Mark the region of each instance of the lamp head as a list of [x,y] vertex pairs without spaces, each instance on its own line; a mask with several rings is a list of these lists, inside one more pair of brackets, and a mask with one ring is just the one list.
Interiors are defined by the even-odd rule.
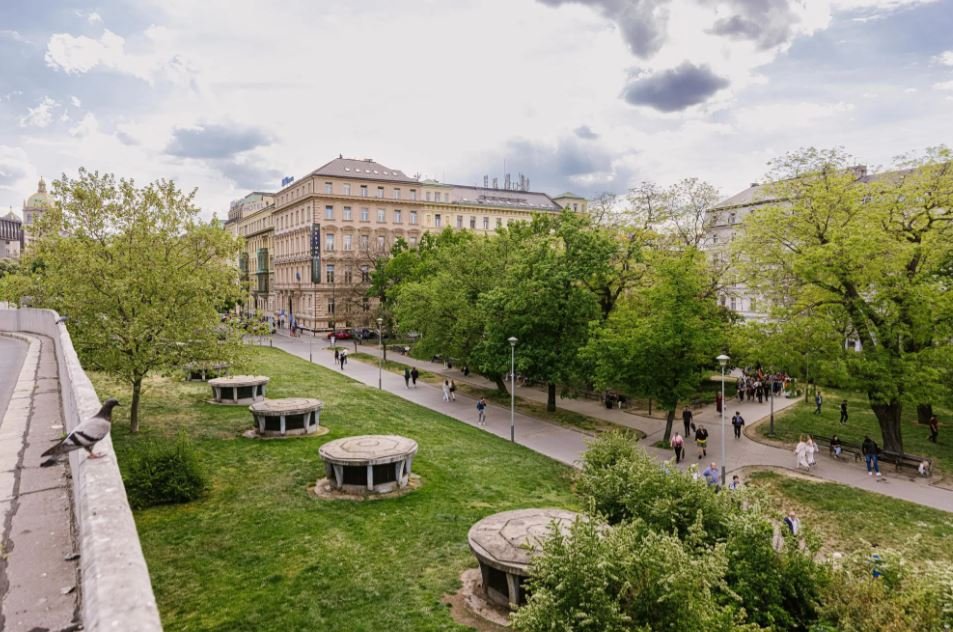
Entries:
[[383,322],[383,318],[378,318],[376,319],[379,326],[381,326]]
[[724,354],[722,354],[716,357],[716,359],[722,368],[726,367],[728,360],[729,362],[730,357]]
[[512,345],[510,346],[515,346],[518,341],[519,340],[515,337],[510,337],[509,339],[508,337],[508,342]]

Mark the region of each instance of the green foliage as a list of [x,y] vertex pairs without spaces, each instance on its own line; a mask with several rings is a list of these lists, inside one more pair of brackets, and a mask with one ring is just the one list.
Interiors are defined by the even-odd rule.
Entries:
[[181,434],[173,441],[166,439],[146,439],[138,442],[134,450],[127,453],[122,462],[123,479],[130,505],[136,510],[160,505],[185,503],[200,498],[208,487],[207,477],[190,441],[185,434]]
[[235,362],[240,351],[240,332],[221,322],[216,309],[241,293],[236,270],[232,265],[239,243],[215,222],[201,222],[191,194],[183,194],[172,181],[161,180],[139,188],[133,181],[81,170],[76,180],[65,176],[53,184],[54,205],[37,224],[38,238],[28,249],[13,292],[34,297],[34,306],[53,308],[68,316],[71,337],[86,367],[106,371],[132,384],[131,421],[134,430],[138,429],[139,396],[143,378],[153,372],[178,370],[188,362],[215,361]]

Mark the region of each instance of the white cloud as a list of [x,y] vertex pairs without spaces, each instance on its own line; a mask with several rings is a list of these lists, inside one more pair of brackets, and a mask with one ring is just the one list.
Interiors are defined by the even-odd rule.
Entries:
[[28,181],[33,178],[34,170],[26,153],[21,147],[12,147],[0,144],[0,190],[8,190],[18,194],[21,187],[26,186]]
[[933,85],[934,89],[945,91],[953,91],[953,80],[948,81],[935,83]]
[[953,50],[949,50],[941,53],[935,57],[934,56],[934,61],[940,64],[948,66],[953,66]]
[[74,137],[83,138],[90,136],[90,135],[99,131],[98,121],[93,113],[87,112],[77,125],[69,129],[69,134]]
[[86,17],[87,21],[92,24],[102,23],[102,19],[100,15],[95,12],[90,12]]
[[71,96],[70,99],[73,106],[78,108],[81,107],[81,101],[78,97],[74,96]]
[[0,39],[8,39],[16,42],[23,43],[28,43],[28,40],[17,31],[10,29],[0,29]]
[[52,122],[54,109],[59,106],[58,102],[47,96],[42,99],[35,108],[28,108],[28,113],[20,119],[19,123],[20,127],[28,127],[45,128]]

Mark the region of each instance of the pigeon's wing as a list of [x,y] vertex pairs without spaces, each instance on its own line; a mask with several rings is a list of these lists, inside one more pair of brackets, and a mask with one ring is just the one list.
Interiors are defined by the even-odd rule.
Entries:
[[82,422],[58,444],[44,452],[41,456],[48,456],[62,454],[81,448],[89,449],[109,433],[110,425],[108,421],[99,417],[92,417]]

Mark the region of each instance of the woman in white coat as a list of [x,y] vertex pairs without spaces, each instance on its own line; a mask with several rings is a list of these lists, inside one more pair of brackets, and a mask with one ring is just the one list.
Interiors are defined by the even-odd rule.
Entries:
[[808,458],[808,453],[809,447],[803,435],[802,435],[794,450],[796,457],[796,468],[802,467],[809,470],[810,468],[810,464]]

